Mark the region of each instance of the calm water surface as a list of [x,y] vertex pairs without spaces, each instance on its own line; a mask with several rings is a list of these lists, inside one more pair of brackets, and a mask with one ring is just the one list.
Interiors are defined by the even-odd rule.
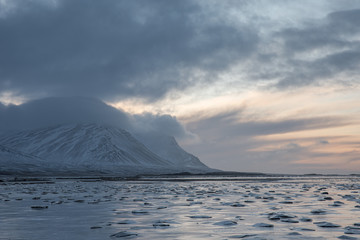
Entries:
[[147,179],[147,181],[86,181],[79,179],[53,179],[51,183],[6,182],[0,183],[0,239],[25,240],[104,239],[340,239],[360,239],[360,183],[358,177],[309,177],[269,178],[260,177],[240,178],[209,178],[193,177],[191,178]]

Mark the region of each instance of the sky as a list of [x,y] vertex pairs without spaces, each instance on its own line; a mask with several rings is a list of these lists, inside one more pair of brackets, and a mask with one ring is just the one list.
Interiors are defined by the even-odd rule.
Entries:
[[360,173],[360,1],[354,0],[301,1],[279,0],[103,0],[0,0],[0,130],[39,126],[52,123],[56,116],[62,116],[83,109],[83,114],[70,114],[71,117],[58,117],[63,121],[77,121],[87,117],[99,123],[114,115],[112,122],[124,128],[162,131],[175,136],[183,148],[197,156],[210,167],[227,170],[275,173]]

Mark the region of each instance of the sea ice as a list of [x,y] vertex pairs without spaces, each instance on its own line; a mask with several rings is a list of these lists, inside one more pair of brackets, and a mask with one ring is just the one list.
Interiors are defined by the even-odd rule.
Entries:
[[249,239],[249,237],[254,237],[257,235],[255,234],[244,234],[240,235],[233,235],[228,237],[231,238],[245,238]]
[[237,222],[236,221],[228,220],[224,220],[226,221],[222,221],[214,223],[214,225],[223,226],[230,226],[237,225]]
[[189,218],[198,219],[202,219],[213,218],[211,216],[203,215],[196,215],[192,216],[188,216]]
[[327,210],[323,209],[314,209],[316,210],[312,210],[311,213],[314,214],[326,214]]
[[138,234],[130,232],[124,231],[123,231],[110,235],[111,238],[125,238],[134,237],[138,236]]
[[320,227],[327,228],[337,228],[342,226],[340,225],[328,222],[314,222],[314,224]]
[[345,228],[345,232],[343,233],[348,234],[360,234],[360,227],[352,226],[348,226],[346,227]]
[[338,239],[353,240],[358,240],[358,238],[344,235],[342,235],[338,237]]
[[[300,180],[280,180],[262,182],[248,178],[241,181],[207,181],[205,176],[203,181],[183,181],[173,178],[166,180],[107,181],[96,179],[49,179],[44,183],[13,182],[4,180],[0,184],[0,238],[7,239],[47,240],[80,239],[93,240],[114,238],[119,239],[207,239],[211,240],[236,238],[243,239],[336,239],[342,234],[346,237],[359,237],[360,225],[354,207],[360,199],[359,193],[352,192],[360,190],[359,178],[326,178],[304,178]],[[335,208],[328,205],[329,201],[315,201],[320,196],[332,196],[333,202],[342,206]],[[325,186],[329,194],[321,194],[322,190],[317,193],[312,192]],[[293,201],[293,204],[279,204],[279,200],[268,200],[272,198],[287,201]],[[235,203],[243,204],[246,200],[249,204],[244,207],[230,207]],[[295,231],[303,235],[287,235]],[[187,204],[200,201],[203,204]],[[31,206],[49,207],[37,209]],[[347,227],[342,229],[339,224]],[[189,197],[192,201],[186,201]]]
[[263,223],[257,223],[252,226],[257,227],[271,228],[275,226],[273,224]]

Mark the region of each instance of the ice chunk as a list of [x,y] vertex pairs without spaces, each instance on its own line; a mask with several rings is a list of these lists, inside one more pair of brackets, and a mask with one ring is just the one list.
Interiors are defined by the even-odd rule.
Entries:
[[131,238],[139,236],[138,235],[138,234],[130,232],[124,231],[123,231],[110,235],[111,238],[127,238],[131,237]]
[[212,218],[212,216],[204,215],[195,215],[191,216],[187,216],[190,218],[197,219],[205,219]]
[[320,227],[327,228],[334,228],[341,227],[340,225],[328,222],[315,222],[313,223]]
[[237,222],[236,221],[226,220],[224,221],[222,221],[214,223],[214,225],[223,226],[230,226],[237,225]]
[[257,223],[252,226],[257,227],[262,227],[271,228],[275,226],[273,224],[263,223]]
[[49,207],[47,206],[31,206],[31,209],[42,210],[42,209],[46,209]]

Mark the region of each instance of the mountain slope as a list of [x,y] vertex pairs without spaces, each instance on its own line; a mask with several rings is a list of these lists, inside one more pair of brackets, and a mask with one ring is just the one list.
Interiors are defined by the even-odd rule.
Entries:
[[[46,160],[45,166],[39,166],[43,172],[44,167],[56,172],[59,169],[82,173],[92,172],[91,171],[117,174],[122,175],[131,175],[143,173],[170,173],[192,170],[185,164],[180,164],[172,158],[167,158],[161,157],[150,150],[128,132],[122,129],[95,124],[72,124],[19,132],[0,136],[0,144],[9,148],[29,154]],[[200,168],[207,169],[205,165]],[[167,160],[172,159],[172,161]]]
[[199,169],[203,169],[209,168],[198,159],[198,158],[182,149],[178,144],[174,137],[170,136],[163,135],[157,134],[138,134],[134,136],[136,136],[142,143],[152,151],[164,159],[168,160],[175,165],[179,167],[186,168]]
[[16,172],[17,173],[25,173],[34,172],[38,171],[40,166],[44,164],[45,162],[44,160],[38,157],[31,155],[0,145],[0,174],[8,174]]

